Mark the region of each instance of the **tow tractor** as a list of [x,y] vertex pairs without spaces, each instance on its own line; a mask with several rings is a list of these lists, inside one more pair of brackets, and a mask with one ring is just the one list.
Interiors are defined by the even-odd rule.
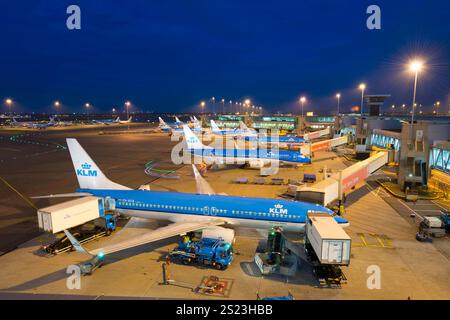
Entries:
[[224,270],[233,262],[233,249],[231,244],[226,242],[222,239],[204,238],[200,240],[193,240],[188,236],[184,236],[183,239],[174,250],[169,253],[169,257],[170,261],[178,262],[187,265],[196,263],[197,264],[210,266],[218,270]]

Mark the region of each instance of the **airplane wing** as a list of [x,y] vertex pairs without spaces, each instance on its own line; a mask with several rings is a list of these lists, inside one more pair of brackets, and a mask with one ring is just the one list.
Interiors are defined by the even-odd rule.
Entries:
[[208,227],[221,225],[225,223],[225,221],[219,220],[209,220],[201,222],[177,222],[161,228],[147,232],[143,234],[119,243],[88,251],[80,245],[78,241],[73,237],[69,237],[70,233],[66,229],[65,232],[75,249],[80,252],[92,255],[104,255],[124,250],[171,237],[189,232],[203,229]]
[[29,198],[35,199],[54,198],[74,197],[92,196],[92,194],[91,193],[81,192],[77,192],[73,193],[57,194],[44,195],[42,196],[35,196]]
[[197,191],[198,194],[204,194],[211,195],[215,195],[216,193],[207,181],[203,178],[194,164],[192,166],[196,181]]

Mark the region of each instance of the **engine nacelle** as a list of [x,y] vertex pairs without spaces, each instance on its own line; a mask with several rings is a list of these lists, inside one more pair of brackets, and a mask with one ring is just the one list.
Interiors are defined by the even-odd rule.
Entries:
[[249,165],[251,168],[255,168],[259,169],[264,167],[266,166],[270,166],[271,164],[271,160],[267,159],[266,160],[260,159],[256,160],[253,160],[249,161]]
[[260,168],[264,167],[264,162],[261,160],[253,160],[249,161],[249,164],[250,168],[256,168],[260,169]]

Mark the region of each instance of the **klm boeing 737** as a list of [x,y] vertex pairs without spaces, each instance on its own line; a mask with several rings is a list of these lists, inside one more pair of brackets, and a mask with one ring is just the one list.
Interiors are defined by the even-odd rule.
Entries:
[[262,134],[258,134],[254,129],[250,129],[240,120],[240,130],[244,133],[236,137],[246,141],[250,141],[271,144],[277,144],[281,148],[285,148],[289,145],[301,144],[305,143],[305,139],[300,137],[291,135],[289,136],[274,136]]
[[[193,167],[197,183],[197,194],[187,193],[144,190],[134,190],[109,180],[81,146],[76,139],[67,139],[67,143],[79,185],[75,193],[56,195],[60,197],[81,196],[95,196],[104,198],[108,202],[114,202],[116,210],[119,214],[134,217],[164,220],[172,222],[168,226],[153,230],[121,242],[90,251],[89,252],[73,240],[75,250],[95,256],[103,255],[194,231],[221,226],[241,226],[267,230],[273,226],[280,226],[283,230],[298,232],[303,231],[308,212],[321,212],[333,215],[332,211],[324,207],[308,203],[284,200],[220,195],[216,194],[206,181],[200,175],[194,165]],[[348,221],[336,215],[335,220],[343,226],[348,225]]]
[[199,139],[187,126],[183,126],[185,139],[188,151],[195,157],[199,158],[204,162],[210,164],[247,164],[253,168],[263,168],[264,166],[271,165],[274,163],[282,163],[297,164],[311,163],[311,159],[298,152],[287,150],[280,150],[274,149],[270,150],[264,149],[240,149],[236,148],[230,149],[218,149],[203,145]]

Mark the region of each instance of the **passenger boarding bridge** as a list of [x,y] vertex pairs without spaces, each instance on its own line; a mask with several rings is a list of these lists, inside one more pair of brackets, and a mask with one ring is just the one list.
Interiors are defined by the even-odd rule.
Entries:
[[440,170],[450,175],[450,141],[436,141],[431,149],[430,154],[429,164],[430,168]]

